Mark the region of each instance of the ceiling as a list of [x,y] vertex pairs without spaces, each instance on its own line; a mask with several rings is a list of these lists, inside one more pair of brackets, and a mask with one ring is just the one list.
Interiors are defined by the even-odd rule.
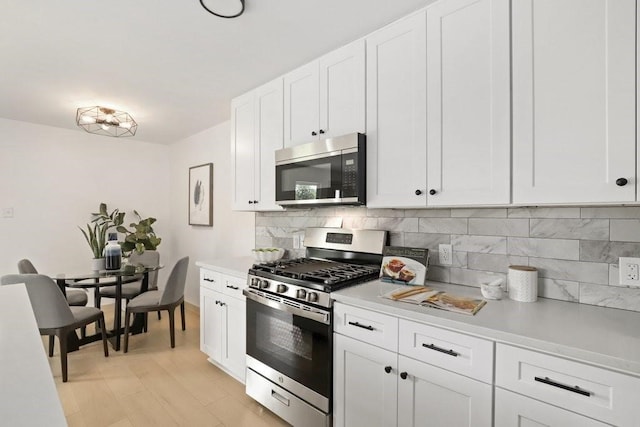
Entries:
[[245,14],[236,19],[222,19],[207,13],[197,0],[2,0],[0,19],[0,117],[84,131],[74,125],[76,108],[97,105],[128,111],[138,123],[138,132],[133,139],[166,144],[175,142],[229,119],[229,103],[232,98],[368,33],[431,2],[426,0],[246,0]]

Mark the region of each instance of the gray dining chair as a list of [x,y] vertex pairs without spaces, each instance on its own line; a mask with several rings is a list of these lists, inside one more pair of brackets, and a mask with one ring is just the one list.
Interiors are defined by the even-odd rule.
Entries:
[[[141,265],[145,267],[158,267],[160,263],[160,254],[156,251],[145,250],[142,254],[133,251],[130,256],[128,262],[131,265]],[[127,302],[141,294],[142,281],[136,281],[134,282],[122,284],[121,295]],[[96,307],[100,307],[102,298],[115,298],[116,292],[116,286],[105,286],[96,288]],[[148,290],[157,290],[158,271],[151,271],[148,276]]]
[[155,290],[145,292],[129,301],[126,308],[125,315],[124,349],[124,353],[128,352],[129,331],[130,319],[133,314],[140,313],[146,313],[154,311],[167,310],[169,315],[169,321],[171,348],[175,348],[175,308],[180,305],[181,309],[182,331],[186,329],[184,304],[184,292],[189,261],[189,257],[184,257],[177,262],[170,274],[163,291]]
[[[86,306],[88,302],[88,296],[86,292],[82,290],[76,289],[67,289],[65,292],[67,301],[70,306]],[[37,270],[31,261],[27,259],[23,259],[18,262],[18,270],[19,274],[38,274]]]
[[109,356],[106,336],[104,315],[102,311],[93,307],[85,307],[69,306],[57,284],[48,276],[36,274],[18,274],[16,275],[6,275],[0,278],[0,285],[24,283],[26,287],[39,330],[41,335],[49,335],[49,356],[52,357],[54,335],[58,337],[60,344],[60,353],[62,376],[63,382],[67,382],[68,377],[67,360],[68,349],[67,344],[67,337],[77,329],[97,321],[101,332],[105,358]]

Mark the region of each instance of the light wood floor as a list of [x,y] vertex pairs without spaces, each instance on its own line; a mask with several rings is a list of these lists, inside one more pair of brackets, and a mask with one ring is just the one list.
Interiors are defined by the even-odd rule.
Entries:
[[[176,348],[170,349],[167,315],[165,311],[160,322],[154,313],[149,316],[149,333],[130,337],[128,354],[110,349],[109,358],[104,358],[101,342],[92,343],[69,355],[69,377],[67,383],[62,383],[57,339],[55,356],[49,359],[59,395],[69,426],[229,426],[265,427],[270,426],[287,426],[284,422],[245,394],[243,385],[207,361],[207,356],[199,351],[199,318],[196,309],[187,307],[187,331],[180,331],[179,310],[176,311]],[[113,316],[104,306],[108,323]]]

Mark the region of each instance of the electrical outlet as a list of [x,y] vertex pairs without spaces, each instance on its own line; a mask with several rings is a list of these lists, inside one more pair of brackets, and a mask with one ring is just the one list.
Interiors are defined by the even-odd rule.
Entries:
[[450,244],[440,244],[439,247],[439,261],[441,265],[452,265],[452,245]]
[[303,234],[301,233],[296,233],[292,235],[293,239],[293,248],[296,249],[301,249],[303,245]]
[[621,285],[624,285],[640,287],[640,258],[619,257],[619,280]]

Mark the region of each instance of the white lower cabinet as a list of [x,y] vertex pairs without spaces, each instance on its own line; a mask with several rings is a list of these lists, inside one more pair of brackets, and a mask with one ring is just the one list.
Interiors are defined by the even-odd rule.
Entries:
[[560,427],[599,427],[608,425],[572,412],[502,389],[496,387],[495,398],[495,427],[532,427],[537,426]]
[[[492,425],[493,386],[456,373],[458,358],[463,359],[464,355],[454,356],[448,355],[450,362],[439,361],[446,369],[406,356],[401,345],[398,355],[398,333],[393,334],[389,327],[392,323],[385,319],[398,319],[388,315],[372,312],[366,317],[362,309],[336,303],[335,310],[338,325],[341,319],[363,319],[351,322],[365,325],[373,329],[373,333],[384,325],[388,336],[394,336],[396,341],[375,340],[375,334],[368,338],[360,333],[360,328],[337,327],[334,338],[334,426],[358,427],[363,426],[475,426],[483,427]],[[449,342],[454,346],[466,346],[470,353],[478,353],[478,347],[490,342],[447,330]],[[405,336],[412,331],[420,330],[419,323],[401,320],[399,324],[399,337]],[[480,369],[493,369],[493,350],[486,358],[479,358]],[[426,350],[440,354],[440,347],[431,346],[437,350]],[[381,348],[371,344],[372,341],[386,348]],[[450,353],[455,351],[446,349]]]
[[[244,383],[246,366],[246,307],[244,298],[241,294],[241,288],[246,279],[222,275],[219,281],[223,283],[221,292],[208,286],[211,282],[201,283],[200,292],[200,350],[207,354],[212,362]],[[233,295],[239,291],[240,295]]]
[[393,352],[335,333],[334,348],[334,426],[392,427],[397,425],[397,391],[398,387],[397,354]]
[[448,427],[461,426],[488,427],[492,425],[492,385],[483,383],[404,356],[400,355],[398,366],[399,373],[398,398],[398,426],[435,426]]

